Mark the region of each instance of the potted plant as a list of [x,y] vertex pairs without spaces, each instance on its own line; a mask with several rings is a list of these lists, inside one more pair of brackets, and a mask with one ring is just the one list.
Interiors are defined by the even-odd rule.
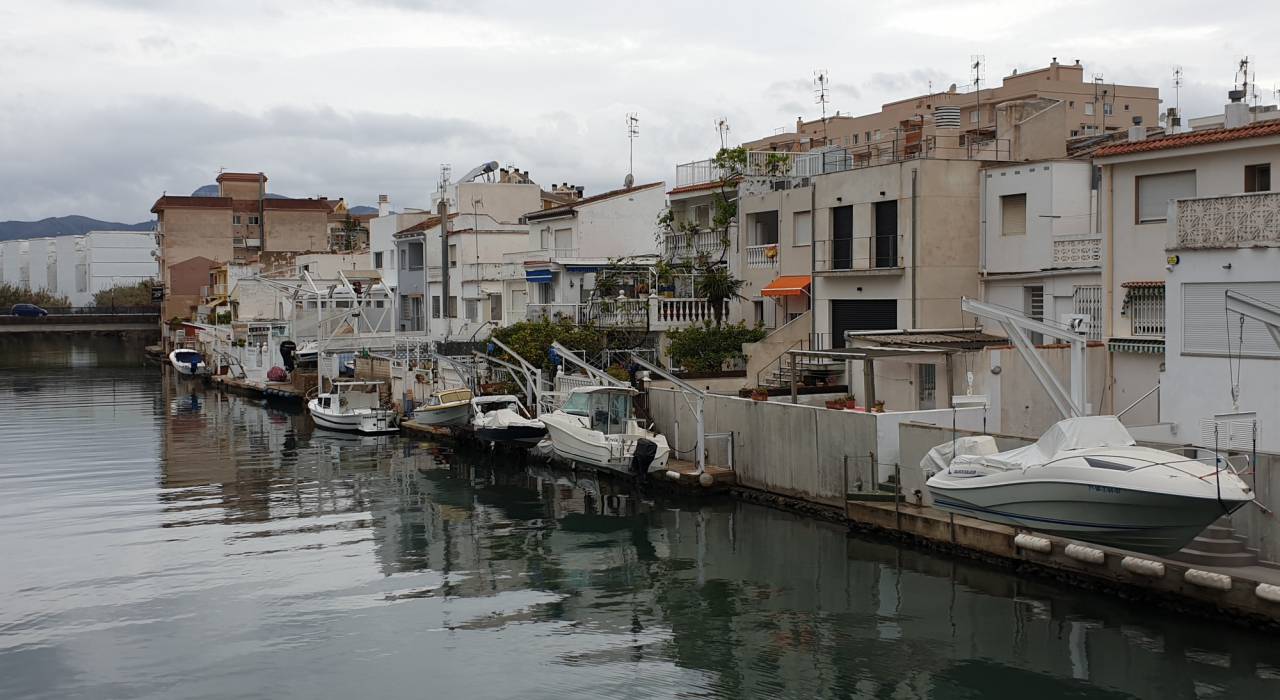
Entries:
[[885,402],[882,400],[876,400],[874,403],[873,412],[878,413],[885,413]]
[[857,407],[855,395],[849,394],[843,398],[844,407],[848,410],[856,410]]
[[768,390],[764,387],[758,387],[752,388],[750,396],[753,401],[768,401]]
[[841,410],[844,408],[844,404],[843,400],[837,399],[829,399],[825,401],[825,405],[827,409],[837,410]]

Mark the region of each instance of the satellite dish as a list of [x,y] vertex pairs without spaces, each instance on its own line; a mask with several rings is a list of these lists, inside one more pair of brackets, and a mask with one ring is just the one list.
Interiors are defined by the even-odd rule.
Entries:
[[635,180],[633,174],[629,173],[624,177],[624,188],[629,189],[633,187]]

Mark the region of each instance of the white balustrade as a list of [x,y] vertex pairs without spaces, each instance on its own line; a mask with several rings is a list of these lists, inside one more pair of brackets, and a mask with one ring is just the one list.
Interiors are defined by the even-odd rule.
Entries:
[[778,263],[778,245],[776,244],[770,244],[750,246],[746,247],[746,254],[747,266],[753,268],[769,268],[776,267]]
[[1174,206],[1176,220],[1173,228],[1176,234],[1175,248],[1220,248],[1266,246],[1280,246],[1280,193],[1267,192],[1178,200]]

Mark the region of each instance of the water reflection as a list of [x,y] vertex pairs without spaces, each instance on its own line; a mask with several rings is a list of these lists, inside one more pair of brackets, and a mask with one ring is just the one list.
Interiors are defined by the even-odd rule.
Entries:
[[658,498],[606,480],[554,471],[537,462],[403,438],[359,438],[317,431],[300,412],[161,378],[153,369],[101,372],[0,374],[0,453],[0,557],[22,564],[0,578],[0,697],[494,697],[1140,697],[1273,697],[1280,692],[1280,651],[1269,637],[1014,576],[1007,572],[846,534],[841,527],[731,500],[689,503]]

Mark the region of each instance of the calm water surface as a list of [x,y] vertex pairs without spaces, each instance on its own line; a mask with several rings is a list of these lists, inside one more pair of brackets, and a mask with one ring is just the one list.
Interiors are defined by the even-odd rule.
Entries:
[[308,418],[251,400],[220,395],[139,366],[123,348],[94,344],[30,355],[0,345],[0,422],[0,698],[981,698],[1280,698],[1280,639],[1035,581],[1022,581],[983,566],[848,536],[841,528],[734,501],[687,503],[659,500],[490,455],[442,451],[434,444],[401,438],[347,438],[313,430]]

